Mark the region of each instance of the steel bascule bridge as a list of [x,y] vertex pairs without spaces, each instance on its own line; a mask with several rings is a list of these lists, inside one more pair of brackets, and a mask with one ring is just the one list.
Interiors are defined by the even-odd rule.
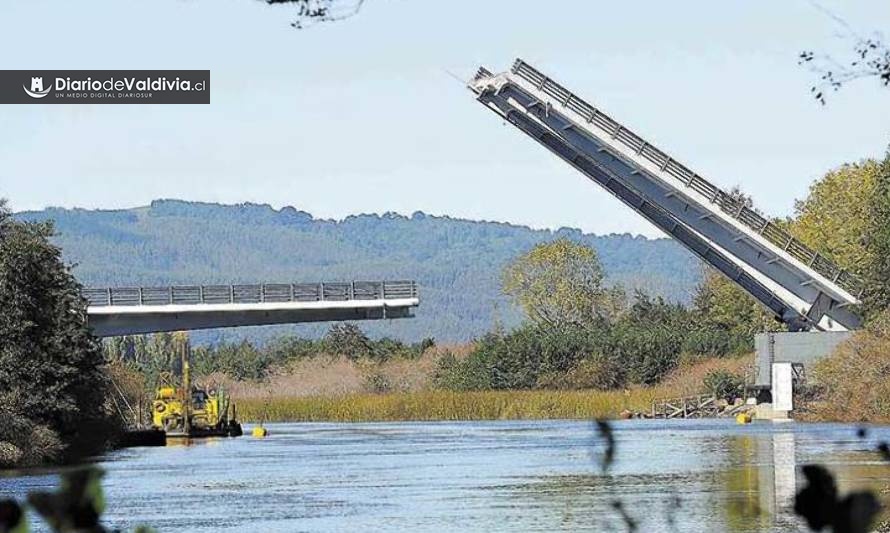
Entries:
[[792,331],[846,331],[860,328],[861,319],[857,312],[863,285],[855,276],[800,242],[776,223],[749,206],[745,199],[722,190],[599,109],[588,103],[522,60],[517,60],[509,71],[496,74],[482,67],[467,85],[478,101],[498,116],[535,140],[594,182],[598,184],[745,290],[768,309]]
[[[749,293],[793,331],[846,331],[860,328],[861,319],[857,311],[863,288],[861,280],[794,238],[778,224],[751,207],[745,199],[722,190],[669,155],[522,60],[517,60],[509,71],[496,74],[482,67],[467,85],[480,103],[581,172]],[[84,289],[88,305],[88,322],[97,336],[270,324],[344,320],[364,320],[410,317],[420,301],[415,281],[359,281],[340,283],[307,283],[248,285],[221,285]]]

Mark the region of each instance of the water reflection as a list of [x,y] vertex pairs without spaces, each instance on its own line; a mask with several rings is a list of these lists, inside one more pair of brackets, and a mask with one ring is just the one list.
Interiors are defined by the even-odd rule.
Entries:
[[751,531],[753,527],[767,530],[774,526],[797,527],[797,521],[793,517],[793,505],[797,487],[796,477],[797,467],[795,452],[795,434],[791,431],[783,431],[770,434],[749,434],[727,437],[727,452],[735,459],[723,473],[726,500],[723,506],[726,512],[726,527],[732,531]]
[[[757,424],[740,426],[728,420],[638,421],[615,422],[616,457],[606,476],[598,463],[600,444],[590,423],[569,421],[370,424],[275,424],[267,439],[227,439],[190,446],[123,450],[103,459],[108,506],[106,525],[127,530],[139,524],[153,525],[161,531],[287,531],[400,530],[627,531],[613,504],[617,499],[642,532],[802,531],[790,508],[802,481],[798,474],[801,464],[821,463],[837,474],[841,491],[869,488],[887,491],[890,486],[890,468],[872,451],[874,444],[857,439],[851,425]],[[53,475],[38,473],[16,478],[0,478],[0,497],[23,497],[28,489],[47,489],[57,481]],[[872,430],[873,439],[890,440],[890,428]],[[157,506],[158,501],[173,501],[177,505]]]

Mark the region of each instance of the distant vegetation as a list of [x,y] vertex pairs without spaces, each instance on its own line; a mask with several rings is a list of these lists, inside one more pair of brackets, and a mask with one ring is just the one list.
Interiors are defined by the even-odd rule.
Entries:
[[[245,380],[274,396],[301,396],[335,390],[337,394],[394,392],[532,390],[538,391],[579,390],[616,391],[655,386],[693,363],[723,358],[729,360],[752,351],[754,333],[784,328],[754,300],[717,273],[708,270],[684,304],[611,280],[598,252],[588,239],[550,235],[505,262],[498,276],[487,275],[503,291],[502,309],[517,308],[526,319],[513,327],[494,320],[468,344],[438,343],[431,337],[410,344],[390,337],[371,338],[361,330],[370,324],[339,324],[319,337],[278,336],[264,343],[243,340],[195,346],[194,367],[198,374],[234,384]],[[795,217],[780,222],[794,234],[821,253],[850,268],[864,279],[867,287],[863,314],[874,320],[887,306],[890,238],[890,163],[885,160],[846,165],[815,182],[808,197],[797,204]],[[107,345],[108,355],[144,372],[152,352],[165,353],[163,336],[111,340]],[[740,393],[745,370],[715,368],[699,377],[697,388],[688,393],[708,392],[727,398]],[[849,394],[843,383],[844,372],[821,371],[828,393]],[[363,219],[366,225],[391,224],[407,227],[427,219],[416,216],[412,219]],[[334,371],[352,385],[332,389],[324,377],[312,378]],[[875,385],[861,390],[881,390],[877,382],[890,378],[882,364],[873,367]],[[226,213],[229,208],[212,207],[212,212]],[[878,335],[873,328],[860,335]],[[453,222],[439,219],[433,226]]]
[[[751,350],[753,333],[782,326],[729,281],[709,271],[694,290],[698,269],[687,254],[670,242],[620,236],[593,237],[574,230],[538,231],[501,224],[472,222],[425,216],[363,215],[339,222],[319,221],[290,207],[277,212],[263,205],[223,206],[164,201],[145,209],[109,212],[58,210],[14,215],[0,206],[0,304],[0,413],[7,422],[0,427],[0,465],[9,465],[62,459],[98,448],[112,432],[110,374],[126,396],[150,396],[162,373],[173,369],[184,335],[141,336],[108,340],[103,347],[86,333],[79,287],[52,241],[65,245],[68,260],[80,260],[79,277],[95,284],[168,283],[405,277],[421,281],[425,301],[417,319],[381,324],[345,324],[302,330],[304,335],[270,335],[193,344],[193,366],[198,377],[257,387],[285,384],[300,369],[313,369],[299,383],[311,383],[315,371],[335,364],[356,378],[343,393],[440,393],[439,399],[454,393],[528,390],[569,402],[572,394],[550,396],[557,391],[596,390],[609,394],[663,386],[667,378],[712,361],[730,361]],[[806,243],[861,276],[867,286],[862,310],[870,325],[816,370],[820,382],[811,411],[824,418],[890,420],[884,385],[890,380],[886,356],[886,315],[890,298],[890,158],[844,166],[818,180],[783,225]],[[697,377],[696,390],[729,397],[737,392],[744,369],[715,367]],[[852,408],[842,413],[818,408],[818,400],[848,401]],[[56,216],[64,233],[60,238],[45,219]],[[648,286],[673,294],[674,299],[640,288]],[[844,369],[866,364],[854,373]]]
[[654,400],[698,393],[704,376],[711,372],[734,376],[741,375],[751,362],[750,357],[713,359],[683,366],[657,386],[603,391],[579,390],[494,390],[456,391],[431,388],[380,394],[365,392],[355,392],[337,395],[313,395],[305,396],[257,395],[240,399],[238,403],[242,418],[247,421],[355,421],[450,420],[547,419],[578,419],[615,418],[629,413],[648,412]]
[[[52,241],[63,250],[66,261],[77,265],[73,272],[84,285],[160,285],[182,283],[238,283],[374,279],[417,279],[423,299],[414,319],[362,324],[363,329],[372,339],[387,336],[415,342],[431,336],[441,342],[467,341],[491,330],[496,323],[509,330],[521,322],[521,314],[500,291],[500,274],[506,264],[535,245],[562,237],[594,248],[602,262],[606,285],[620,283],[629,290],[639,288],[670,301],[688,302],[702,270],[696,258],[672,241],[620,235],[597,236],[566,228],[555,232],[502,223],[480,222],[433,216],[418,212],[408,217],[396,214],[350,216],[341,221],[315,219],[309,214],[290,207],[279,210],[256,204],[226,205],[160,200],[148,207],[116,211],[53,209],[17,214],[18,219],[31,221],[54,220],[59,235]],[[238,329],[193,337],[205,340],[249,338],[256,341],[294,332],[306,337],[321,337],[326,326],[309,326]]]
[[[543,390],[591,389],[609,391],[657,385],[685,361],[698,361],[705,358],[735,356],[752,351],[752,337],[745,328],[699,319],[703,311],[696,307],[689,308],[637,291],[629,303],[621,286],[606,286],[596,250],[564,238],[540,244],[514,260],[503,272],[503,288],[529,316],[529,321],[511,331],[495,329],[464,347],[437,347],[431,337],[413,345],[389,338],[371,340],[355,324],[335,324],[321,340],[282,336],[261,346],[245,341],[197,346],[192,354],[194,374],[208,379],[261,380],[297,371],[300,362],[315,359],[333,360],[342,358],[359,366],[362,374],[361,391],[373,393],[436,389],[448,391]],[[111,339],[105,344],[107,356],[146,377],[151,395],[158,369],[169,365],[169,353],[179,353],[172,334]],[[388,371],[397,360],[423,367],[426,379],[412,381],[420,386],[402,386],[406,381]],[[710,302],[707,285],[703,286],[695,301]],[[269,394],[280,395],[287,393],[269,388]]]

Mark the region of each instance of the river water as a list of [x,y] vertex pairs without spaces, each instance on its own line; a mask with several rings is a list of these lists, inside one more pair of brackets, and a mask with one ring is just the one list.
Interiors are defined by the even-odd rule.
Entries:
[[[799,466],[814,462],[827,465],[838,477],[842,491],[869,487],[888,494],[890,467],[871,451],[877,439],[890,440],[890,428],[871,428],[866,439],[857,438],[855,426],[799,423],[737,425],[732,420],[615,421],[616,448],[614,461],[605,475],[600,466],[605,446],[592,423],[575,421],[504,421],[452,423],[269,424],[269,437],[210,440],[191,445],[121,450],[101,458],[108,509],[103,520],[108,527],[127,529],[146,523],[162,532],[271,531],[547,531],[562,530],[627,531],[616,501],[641,531],[803,531],[789,507],[803,482]],[[0,478],[0,497],[21,497],[30,490],[53,490],[59,478],[53,473],[32,473]]]

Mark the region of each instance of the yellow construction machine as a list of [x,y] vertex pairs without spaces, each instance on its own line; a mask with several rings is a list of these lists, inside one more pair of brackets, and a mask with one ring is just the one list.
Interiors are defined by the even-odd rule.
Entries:
[[168,438],[194,438],[220,436],[236,437],[243,434],[241,426],[237,420],[235,406],[221,388],[205,388],[192,385],[189,367],[189,347],[184,343],[182,350],[182,379],[178,387],[166,383],[157,389],[155,399],[152,403],[152,427],[165,431]]

